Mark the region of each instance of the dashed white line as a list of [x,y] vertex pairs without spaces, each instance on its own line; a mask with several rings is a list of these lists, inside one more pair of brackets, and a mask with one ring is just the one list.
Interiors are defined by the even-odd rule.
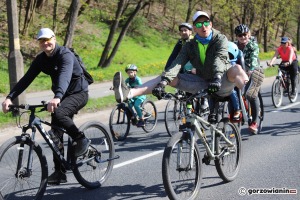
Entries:
[[300,102],[297,102],[290,104],[286,106],[284,106],[270,112],[279,112],[286,109],[293,107],[299,104],[300,104]]

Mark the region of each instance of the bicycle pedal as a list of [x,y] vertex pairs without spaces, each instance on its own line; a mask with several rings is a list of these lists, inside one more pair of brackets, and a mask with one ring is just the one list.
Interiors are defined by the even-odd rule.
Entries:
[[202,159],[202,163],[206,163],[204,164],[208,165],[210,164],[210,158],[205,154],[203,158]]

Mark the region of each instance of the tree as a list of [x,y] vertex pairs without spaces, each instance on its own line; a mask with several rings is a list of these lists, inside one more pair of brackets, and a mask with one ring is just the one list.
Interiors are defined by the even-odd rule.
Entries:
[[71,11],[69,20],[66,34],[64,42],[64,46],[71,47],[72,47],[72,44],[74,32],[77,20],[78,13],[80,8],[80,0],[72,0],[71,6]]
[[[109,35],[104,48],[102,55],[98,64],[98,66],[104,68],[108,67],[111,63],[122,41],[124,36],[125,36],[130,25],[135,16],[137,15],[139,11],[145,7],[148,3],[149,2],[144,2],[144,0],[139,0],[134,10],[130,13],[128,19],[127,17],[126,19],[124,15],[126,10],[123,8],[128,8],[125,0],[119,0],[114,22],[111,26]],[[119,27],[119,23],[121,18],[124,18],[124,20],[126,20],[125,24],[122,28],[118,38],[111,52],[110,52],[112,45],[113,39],[118,27]]]

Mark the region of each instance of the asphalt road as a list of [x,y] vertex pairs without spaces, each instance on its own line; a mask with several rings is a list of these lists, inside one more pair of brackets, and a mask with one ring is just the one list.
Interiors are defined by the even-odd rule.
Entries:
[[[265,117],[263,129],[261,134],[253,136],[249,133],[246,126],[242,126],[242,165],[237,179],[229,183],[224,184],[219,177],[213,164],[207,165],[203,165],[203,178],[201,191],[198,199],[226,200],[231,199],[245,199],[249,200],[266,199],[279,200],[300,199],[299,193],[300,189],[299,179],[300,177],[300,155],[297,153],[300,148],[299,118],[300,120],[300,101],[291,105],[285,97],[282,108],[276,109],[272,106],[270,95],[270,87],[274,78],[267,78],[264,82],[262,89],[265,111]],[[48,186],[45,194],[44,199],[49,200],[77,199],[84,200],[140,200],[145,199],[154,200],[167,199],[162,182],[161,171],[162,152],[169,138],[164,126],[163,117],[164,106],[166,101],[156,101],[159,113],[159,120],[157,128],[151,133],[145,133],[140,129],[133,127],[127,139],[122,142],[115,142],[116,154],[120,155],[120,159],[116,160],[112,173],[108,180],[101,188],[93,190],[88,190],[78,184],[71,172],[68,173],[68,183],[57,186]],[[239,192],[247,190],[254,191],[253,189],[278,189],[276,188],[292,189],[296,189],[299,194],[264,194],[240,195]],[[99,112],[87,115],[78,115],[76,120],[79,124],[89,120],[99,120],[106,124],[109,116],[110,110],[105,110]],[[10,131],[5,131],[1,130],[0,139],[2,144],[4,138],[11,137],[14,133]],[[52,173],[52,158],[48,149],[45,149],[49,167],[49,173]],[[203,154],[203,146],[200,144],[200,148]]]

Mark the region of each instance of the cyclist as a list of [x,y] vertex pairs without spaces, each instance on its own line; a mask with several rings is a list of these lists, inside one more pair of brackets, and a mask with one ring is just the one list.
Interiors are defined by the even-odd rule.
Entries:
[[[228,44],[228,51],[230,63],[233,66],[237,64],[238,58],[242,57],[242,52],[240,51],[235,43],[229,41]],[[239,120],[240,118],[241,111],[240,107],[240,103],[237,92],[234,88],[230,96],[230,99],[232,103],[234,113],[233,114],[233,120]]]
[[[165,70],[169,67],[178,55],[182,47],[185,43],[190,41],[193,37],[192,33],[193,29],[192,25],[188,23],[182,23],[178,26],[180,37],[180,38],[176,44],[170,56],[169,57],[167,62],[165,66]],[[192,67],[190,63],[187,63],[183,69],[182,68],[182,72],[188,71],[191,70]]]
[[296,94],[295,92],[296,82],[296,77],[298,69],[298,61],[294,52],[293,47],[288,44],[289,40],[289,38],[287,37],[282,37],[281,40],[281,44],[276,50],[274,55],[269,64],[269,66],[272,66],[273,62],[276,60],[279,55],[282,60],[281,65],[280,67],[285,70],[289,72],[291,80],[291,85],[292,87],[291,96],[293,99]]
[[[258,56],[259,54],[259,48],[257,43],[254,38],[255,37],[251,37],[251,33],[250,30],[247,25],[243,24],[239,24],[235,29],[235,34],[237,38],[236,45],[237,43],[238,48],[242,51],[244,59],[244,64],[245,70],[249,78],[255,69],[260,70],[261,70]],[[250,124],[249,129],[251,133],[256,134],[258,130],[258,126],[257,121],[259,113],[258,114],[259,106],[259,100],[256,96],[256,98],[246,98],[249,100],[251,108],[252,121]],[[251,78],[248,85],[247,83],[246,89],[247,91],[247,89],[251,83],[252,79]],[[257,86],[257,90],[261,89]]]
[[[141,127],[145,126],[145,125],[141,108],[142,103],[145,101],[146,97],[145,95],[140,95],[128,100],[128,104],[131,110],[134,107],[138,116],[139,120],[136,125],[137,127]],[[125,68],[125,72],[127,73],[129,77],[125,80],[125,82],[129,88],[134,88],[142,84],[141,78],[138,77],[137,74],[138,69],[136,65],[132,64],[128,64]],[[133,118],[135,118],[134,115]]]
[[[47,109],[51,114],[51,121],[52,125],[63,127],[71,137],[73,140],[73,147],[75,156],[83,155],[88,149],[90,142],[90,140],[85,137],[84,133],[79,131],[72,118],[79,110],[85,106],[88,100],[88,83],[84,78],[82,69],[74,55],[69,49],[63,46],[59,46],[56,42],[56,37],[52,30],[48,28],[41,28],[37,35],[37,41],[42,52],[36,56],[27,72],[13,88],[8,95],[2,104],[2,109],[4,113],[8,112],[9,106],[15,98],[25,90],[39,74],[41,71],[51,77],[52,85],[52,90],[55,96],[48,102]],[[49,176],[48,181],[49,184],[58,184],[67,182],[66,174],[66,170],[64,166],[60,164],[59,160],[55,156],[53,157],[55,171]],[[59,135],[62,144],[63,142],[63,134]],[[61,148],[61,152],[63,155],[63,148]]]
[[[193,39],[195,37],[191,34],[193,33],[193,29],[192,25],[186,22],[185,23],[181,23],[178,27],[180,36],[180,38],[176,44],[166,64],[165,69],[166,70],[172,63],[178,55],[183,45]],[[204,111],[208,108],[208,100],[207,98],[203,98],[198,100],[200,102],[201,106],[201,110]],[[180,71],[180,73],[188,73],[191,71],[192,67],[191,63],[189,61]],[[199,111],[199,107],[197,102],[196,104],[196,108],[195,109],[197,113]],[[189,95],[189,93],[186,94]]]
[[[236,85],[239,89],[244,89],[245,83],[249,80],[247,75],[239,65],[231,66],[228,59],[228,41],[225,35],[212,28],[212,23],[208,14],[202,11],[197,11],[193,17],[193,29],[196,33],[195,37],[191,41],[186,43],[176,58],[172,63],[162,74],[162,75],[145,83],[141,87],[130,89],[124,83],[121,72],[116,73],[113,80],[115,97],[118,102],[122,102],[135,96],[152,93],[160,99],[162,94],[164,93],[164,86],[168,85],[187,92],[195,93],[202,89],[207,89],[211,93],[215,93],[220,96],[229,96]],[[257,96],[257,87],[261,86],[262,81],[260,77],[264,75],[258,71],[256,71],[251,75],[256,77],[247,92],[252,98]],[[180,70],[189,60],[193,66],[192,74],[183,74],[179,73]]]

